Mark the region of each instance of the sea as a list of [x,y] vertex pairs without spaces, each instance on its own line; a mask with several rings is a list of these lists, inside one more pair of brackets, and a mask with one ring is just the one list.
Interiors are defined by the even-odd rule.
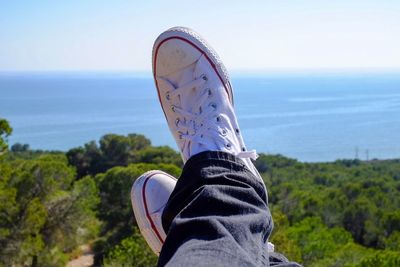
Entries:
[[[241,73],[233,75],[234,99],[236,112],[247,147],[261,153],[280,154],[306,162],[319,162],[358,158],[362,160],[400,158],[400,72],[342,72],[290,73],[273,72],[261,74]],[[158,100],[153,80],[150,73],[97,72],[2,72],[0,76],[0,117],[9,120],[14,132],[8,139],[10,145],[17,143],[29,144],[32,149],[55,150],[66,151],[74,147],[81,146],[108,133],[125,134],[131,133],[144,134],[156,146],[166,145],[178,149],[168,129]]]

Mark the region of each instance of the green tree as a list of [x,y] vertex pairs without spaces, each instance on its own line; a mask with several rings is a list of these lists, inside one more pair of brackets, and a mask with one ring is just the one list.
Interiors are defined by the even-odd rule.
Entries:
[[14,152],[25,152],[29,151],[29,145],[27,144],[16,143],[11,146],[11,151]]
[[346,266],[350,267],[357,266],[367,257],[374,253],[373,249],[366,248],[360,245],[356,244],[352,242],[350,242],[340,247],[338,250],[333,252],[325,258],[317,261],[311,265],[314,267],[333,267]]
[[395,210],[397,211],[386,212],[383,218],[384,226],[388,235],[392,234],[392,232],[396,231],[400,231],[400,210]]
[[109,252],[105,258],[104,263],[104,267],[123,267],[134,266],[141,267],[156,266],[158,258],[151,250],[139,232],[135,227],[134,234],[124,239]]
[[308,266],[331,255],[337,251],[343,246],[352,241],[351,234],[339,227],[328,228],[323,224],[321,219],[317,217],[311,217],[305,219],[298,223],[292,226],[288,230],[288,237],[296,242],[301,248],[301,253],[304,264]]
[[183,165],[181,159],[178,153],[169,147],[152,147],[150,141],[142,135],[130,134],[126,136],[113,134],[103,135],[99,142],[100,146],[94,141],[89,142],[82,147],[74,148],[67,152],[68,163],[77,168],[78,178],[88,175],[96,175],[116,166],[126,166],[132,163],[139,163],[143,162],[148,163],[169,163],[179,166]]
[[274,245],[277,252],[283,253],[286,257],[292,261],[300,262],[302,261],[301,254],[301,249],[297,244],[295,240],[289,238],[288,234],[289,222],[286,216],[282,212],[277,209],[275,209],[272,214],[274,224],[274,228],[270,240]]
[[90,141],[92,142],[87,143],[82,147],[74,148],[68,151],[66,154],[69,164],[75,167],[77,171],[77,177],[80,178],[87,175],[93,175],[106,170],[106,167],[102,166],[102,154],[95,141]]
[[385,239],[385,248],[389,249],[390,250],[396,251],[400,251],[400,231],[393,231],[389,237]]
[[377,213],[378,211],[376,207],[373,202],[369,200],[365,197],[359,197],[354,201],[353,201],[348,205],[344,211],[344,228],[351,232],[355,240],[360,243],[363,244],[373,245],[377,243],[380,235],[379,229],[374,221],[378,218]]
[[8,143],[7,137],[12,134],[12,129],[7,120],[0,118],[0,157],[8,148],[8,146],[7,141]]
[[103,156],[103,163],[107,169],[116,166],[125,166],[129,163],[136,162],[135,156],[135,152],[143,149],[150,146],[150,141],[142,135],[130,134],[126,137],[121,135],[109,134],[102,137],[99,142],[101,151]]
[[355,266],[358,267],[374,267],[378,266],[383,267],[391,267],[400,266],[400,252],[398,251],[378,251],[374,253],[374,254],[364,258],[360,263]]
[[[16,265],[49,266],[64,266],[67,257],[66,253],[73,250],[77,245],[96,235],[98,227],[98,222],[95,216],[95,209],[98,203],[97,188],[92,178],[88,177],[75,182],[75,174],[74,169],[67,165],[67,159],[58,155],[44,155],[36,159],[28,160],[17,160],[6,163],[0,163],[1,176],[0,183],[1,201],[0,205],[1,215],[5,219],[0,221],[0,263],[7,266]],[[56,258],[60,260],[56,263],[50,264],[48,261]]]
[[141,150],[137,151],[136,155],[138,163],[139,162],[149,163],[162,164],[160,163],[167,164],[173,164],[177,166],[183,166],[182,161],[180,156],[177,152],[170,148],[166,146],[162,146],[160,147],[148,147]]
[[165,164],[151,164],[140,163],[136,164],[132,164],[126,167],[114,167],[103,174],[99,174],[95,177],[100,193],[101,202],[99,208],[99,218],[106,222],[106,229],[110,229],[120,225],[130,228],[134,221],[130,200],[130,192],[133,182],[140,176],[147,171],[156,169],[163,170],[172,175],[179,176],[180,169],[173,165]]

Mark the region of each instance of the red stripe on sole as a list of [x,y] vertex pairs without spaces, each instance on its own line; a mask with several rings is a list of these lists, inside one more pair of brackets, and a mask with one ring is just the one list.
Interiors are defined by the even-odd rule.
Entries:
[[146,216],[150,224],[153,231],[156,235],[160,242],[163,244],[164,242],[152,219],[148,210],[148,208],[146,198],[146,187],[147,183],[150,179],[153,176],[158,173],[153,173],[147,177],[144,183],[142,190],[142,196],[145,209]]

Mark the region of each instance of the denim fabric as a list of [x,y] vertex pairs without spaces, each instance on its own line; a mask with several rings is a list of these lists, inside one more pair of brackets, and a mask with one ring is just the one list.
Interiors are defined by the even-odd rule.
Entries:
[[182,174],[173,191],[162,216],[163,227],[167,235],[159,259],[158,266],[230,266],[277,266],[286,267],[299,265],[289,262],[279,253],[267,253],[267,241],[273,227],[273,223],[267,202],[267,195],[263,183],[249,171],[241,160],[228,153],[207,151],[196,155],[190,158],[185,165]]

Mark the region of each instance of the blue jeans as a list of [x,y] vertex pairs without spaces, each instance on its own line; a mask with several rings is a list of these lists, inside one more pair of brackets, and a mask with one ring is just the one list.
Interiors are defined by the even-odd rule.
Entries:
[[241,160],[228,153],[206,151],[192,157],[185,164],[182,174],[173,191],[162,216],[163,227],[168,234],[159,258],[158,266],[205,266],[209,267],[218,266],[286,266],[301,266],[296,263],[290,262],[284,257],[277,253],[267,253],[267,242],[273,227],[272,218],[268,207],[267,194],[261,181],[249,171]]

